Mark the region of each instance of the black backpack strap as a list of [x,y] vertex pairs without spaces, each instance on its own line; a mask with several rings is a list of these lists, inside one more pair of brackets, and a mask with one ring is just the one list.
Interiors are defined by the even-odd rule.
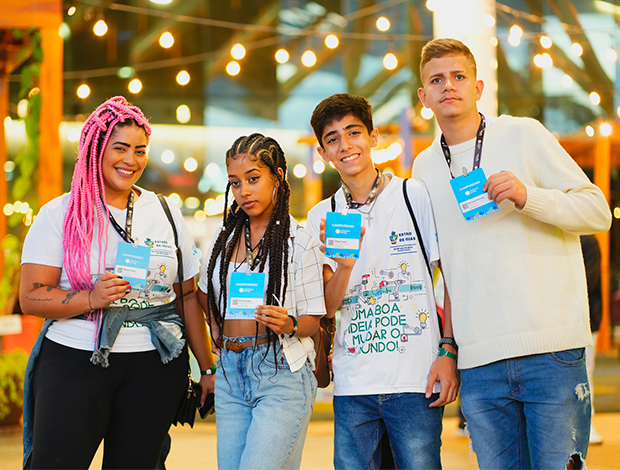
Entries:
[[406,185],[408,179],[404,179],[402,188],[403,190],[404,199],[414,225],[416,235],[418,239],[419,245],[423,254],[425,261],[432,282],[433,277],[431,266],[428,258],[423,239],[421,235],[419,227],[408,196]]
[[165,198],[162,194],[156,194],[161,204],[173,230],[175,247],[176,247],[176,255],[178,263],[178,274],[179,282],[180,298],[183,315],[182,316],[182,320],[184,321],[185,312],[184,311],[184,298],[182,285],[183,283],[183,259],[181,247],[180,247],[177,229],[169,207],[167,202]]
[[335,192],[331,197],[331,211],[334,212],[335,212],[336,208],[335,196]]

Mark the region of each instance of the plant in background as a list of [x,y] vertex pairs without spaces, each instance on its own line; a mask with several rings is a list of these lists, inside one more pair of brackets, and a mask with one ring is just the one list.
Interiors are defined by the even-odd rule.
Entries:
[[33,217],[38,212],[38,200],[36,192],[36,170],[39,158],[39,123],[41,107],[41,96],[37,85],[43,56],[40,31],[36,29],[31,29],[26,32],[14,29],[13,34],[16,39],[22,39],[27,46],[22,51],[22,56],[30,56],[28,62],[23,65],[20,70],[20,82],[19,99],[26,99],[28,104],[24,120],[27,139],[27,144],[14,158],[16,176],[12,182],[10,194],[13,201],[20,201],[19,207],[15,207],[14,212],[8,216],[8,228],[7,233],[0,243],[4,256],[4,272],[0,281],[0,315],[12,313],[17,297],[20,267],[20,261],[23,242]]
[[23,404],[23,388],[24,378],[28,357],[26,353],[21,349],[17,349],[10,352],[4,353],[0,353],[0,420],[7,417],[15,407],[21,408]]

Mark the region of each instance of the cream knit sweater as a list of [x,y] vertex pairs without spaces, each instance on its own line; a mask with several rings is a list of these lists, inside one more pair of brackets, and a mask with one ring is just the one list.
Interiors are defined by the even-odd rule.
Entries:
[[[497,212],[469,222],[464,220],[450,186],[450,174],[438,139],[415,159],[412,175],[426,184],[433,204],[439,240],[440,255],[451,300],[454,334],[459,347],[458,368],[467,369],[508,358],[586,346],[591,344],[585,274],[578,235],[609,230],[611,220],[609,207],[602,193],[587,177],[549,131],[534,119],[502,116],[488,125],[483,144],[481,164],[486,176],[505,170],[510,171],[527,187],[527,203],[519,212],[511,201],[502,201]],[[451,147],[453,174],[460,175],[464,166],[471,171],[475,139]]]

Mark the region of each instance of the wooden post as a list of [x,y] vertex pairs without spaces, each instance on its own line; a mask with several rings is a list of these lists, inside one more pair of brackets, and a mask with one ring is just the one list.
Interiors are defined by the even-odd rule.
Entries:
[[[602,302],[602,316],[597,345],[597,352],[606,352],[610,350],[610,241],[609,232],[595,234],[600,245],[601,257],[601,280]],[[610,200],[610,166],[611,148],[610,137],[600,136],[594,151],[594,182],[602,191],[608,203]]]
[[[0,70],[0,212],[7,203],[7,184],[4,169],[4,165],[7,160],[7,153],[4,121],[8,113],[8,88],[9,90],[8,73],[4,70]],[[7,232],[7,219],[4,213],[0,213],[0,240],[3,240]],[[0,272],[4,272],[4,255],[0,249]]]

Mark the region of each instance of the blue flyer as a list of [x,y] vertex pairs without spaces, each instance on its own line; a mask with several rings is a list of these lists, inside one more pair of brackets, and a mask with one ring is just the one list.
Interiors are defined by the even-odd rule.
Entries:
[[233,272],[231,275],[228,308],[226,319],[254,319],[254,311],[258,305],[264,305],[265,280],[266,276],[265,273],[247,273]]
[[116,263],[114,272],[126,280],[130,282],[132,289],[141,290],[145,290],[151,252],[149,247],[145,246],[138,246],[124,242],[119,242],[117,252]]
[[498,210],[497,204],[492,200],[488,198],[488,194],[482,190],[487,179],[482,168],[478,168],[465,175],[453,178],[450,182],[461,211],[466,221],[471,221],[489,214]]
[[359,255],[361,232],[361,214],[357,213],[346,214],[346,215],[336,212],[326,212],[325,242],[325,256],[331,258],[358,259]]

